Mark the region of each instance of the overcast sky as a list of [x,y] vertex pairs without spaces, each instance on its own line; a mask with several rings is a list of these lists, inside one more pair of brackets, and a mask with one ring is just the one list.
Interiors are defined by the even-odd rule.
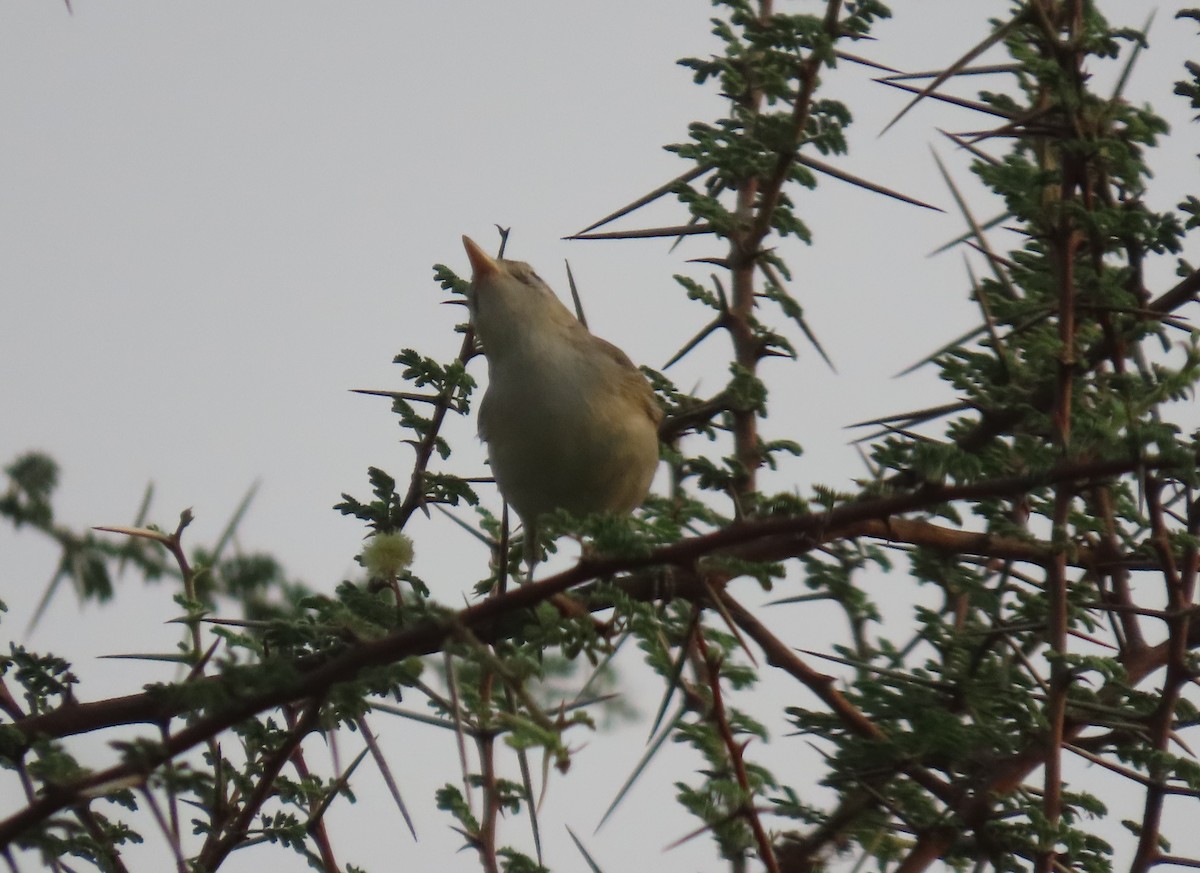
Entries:
[[[405,476],[411,459],[386,401],[349,394],[348,388],[402,388],[392,356],[408,345],[445,358],[457,347],[461,309],[447,306],[430,276],[436,261],[466,272],[461,233],[494,247],[496,222],[512,228],[509,255],[530,262],[561,292],[569,257],[594,331],[624,347],[637,362],[660,367],[705,319],[706,312],[684,306],[672,273],[707,274],[684,260],[717,252],[711,242],[692,240],[672,254],[663,242],[563,242],[568,235],[685,169],[660,146],[684,140],[688,121],[713,118],[723,107],[673,60],[712,49],[705,0],[538,2],[76,2],[73,16],[56,0],[13,0],[0,6],[0,464],[29,449],[47,450],[62,465],[59,520],[77,526],[130,523],[148,481],[156,485],[153,521],[171,527],[185,506],[196,512],[191,543],[211,541],[252,483],[262,486],[241,531],[240,547],[279,555],[291,574],[326,592],[353,575],[363,528],[330,510],[344,490],[365,497],[368,464]],[[843,427],[858,420],[948,399],[931,372],[896,380],[894,374],[975,323],[960,254],[925,256],[962,230],[959,217],[910,208],[825,179],[816,193],[798,198],[818,245],[784,244],[798,298],[839,371],[832,374],[801,339],[800,363],[767,366],[778,411],[767,433],[801,440],[807,455],[784,473],[784,483],[844,486],[861,471]],[[450,740],[434,731],[380,721],[422,838],[416,848],[366,776],[363,802],[334,818],[341,860],[383,869],[400,859],[412,869],[474,869],[431,801],[432,786],[457,779]],[[934,144],[968,188],[965,163],[933,130],[976,127],[979,119],[959,110],[924,104],[883,137],[877,135],[905,98],[854,67],[836,73],[828,96],[848,101],[857,118],[845,168],[951,209],[928,150]],[[28,642],[75,657],[87,697],[129,692],[161,675],[160,668],[95,662],[102,652],[171,650],[179,636],[167,588],[144,590],[128,579],[115,606],[83,609],[64,591]],[[606,869],[713,869],[705,839],[663,856],[659,849],[695,825],[671,808],[672,781],[691,778],[694,760],[677,755],[675,771],[661,761],[614,821],[589,843]],[[860,53],[901,69],[930,69],[948,63],[987,32],[985,9],[1002,15],[1005,1],[897,0],[896,15]],[[1177,5],[1112,0],[1121,23],[1137,27],[1158,7],[1153,45],[1129,89],[1132,100],[1154,102],[1181,134],[1155,161],[1159,176],[1195,181],[1196,134],[1171,86],[1191,45],[1193,25],[1171,18]],[[550,864],[580,870],[562,822],[587,835],[640,752],[642,726],[613,740],[590,737],[568,780],[551,787]],[[419,571],[443,601],[455,604],[481,573],[483,550],[442,521],[415,523]],[[2,635],[18,640],[54,564],[47,544],[1,530],[0,595],[10,606]],[[720,339],[675,373],[682,387],[714,391],[726,378]],[[472,419],[452,422],[467,474],[484,473]],[[682,211],[667,205],[631,223],[678,222]],[[653,712],[658,688],[644,681],[640,708]],[[1150,276],[1154,293],[1172,283],[1166,268]],[[1168,206],[1181,188],[1165,186],[1155,205]],[[527,844],[518,823],[507,838]],[[264,863],[258,849],[240,863]]]

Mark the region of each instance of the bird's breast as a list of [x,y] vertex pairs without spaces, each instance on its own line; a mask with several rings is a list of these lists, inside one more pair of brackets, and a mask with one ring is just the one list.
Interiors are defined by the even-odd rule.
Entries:
[[559,508],[581,515],[598,511],[628,512],[643,499],[658,461],[657,428],[636,392],[630,392],[630,382],[615,365],[569,348],[543,347],[489,361],[489,384],[479,414],[481,436],[487,441],[489,457],[497,482],[506,499],[526,521]]

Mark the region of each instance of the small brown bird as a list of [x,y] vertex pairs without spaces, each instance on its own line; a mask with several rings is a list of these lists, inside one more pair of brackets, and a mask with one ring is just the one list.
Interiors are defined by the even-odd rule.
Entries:
[[479,409],[478,425],[499,490],[525,526],[525,561],[532,567],[537,552],[538,520],[542,515],[562,508],[577,516],[600,512],[627,514],[644,500],[659,461],[657,430],[663,415],[644,376],[618,347],[593,335],[559,300],[527,263],[492,258],[465,235],[462,239],[474,274],[468,294],[472,323],[488,362],[489,384]]

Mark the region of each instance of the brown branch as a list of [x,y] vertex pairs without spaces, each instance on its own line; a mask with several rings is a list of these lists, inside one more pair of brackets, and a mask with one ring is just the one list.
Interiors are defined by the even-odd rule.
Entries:
[[[952,786],[915,762],[902,761],[894,768],[863,777],[860,788],[843,799],[837,811],[826,818],[822,825],[802,839],[787,835],[779,849],[782,867],[787,871],[811,869],[811,860],[822,853],[830,843],[840,840],[845,832],[865,811],[879,805],[879,789],[898,775],[905,774],[949,806],[958,799]],[[889,735],[843,696],[834,686],[834,678],[811,668],[789,647],[768,630],[756,617],[728,594],[722,593],[722,605],[741,629],[761,647],[769,664],[783,670],[809,688],[842,722],[846,729],[859,736],[880,742],[889,742]]]
[[[1062,814],[1062,752],[1068,693],[1072,679],[1070,671],[1063,659],[1067,653],[1069,619],[1068,614],[1068,586],[1065,550],[1060,548],[1054,560],[1047,568],[1046,587],[1049,606],[1047,618],[1047,640],[1056,657],[1052,659],[1046,715],[1049,731],[1044,769],[1043,812],[1049,827],[1056,828]],[[1055,497],[1053,525],[1055,539],[1065,543],[1067,523],[1073,496],[1067,487],[1058,486]],[[1035,861],[1036,873],[1051,873],[1056,863],[1055,838],[1048,835],[1048,844],[1041,847]]]
[[[1027,407],[1010,407],[984,411],[978,423],[955,440],[956,444],[965,451],[978,451],[998,435],[1014,427],[1024,419],[1027,408],[1043,413],[1049,410],[1054,399],[1053,383],[1048,383],[1030,393]],[[1140,320],[1122,330],[1115,330],[1095,342],[1079,359],[1075,369],[1076,376],[1089,372],[1112,355],[1117,344],[1124,344],[1140,330]],[[1158,314],[1167,314],[1195,299],[1200,290],[1200,269],[1198,269],[1149,304],[1149,309]]]
[[[308,816],[305,829],[317,847],[323,865],[322,870],[338,873],[339,869],[325,819],[325,812],[334,797],[347,782],[349,773],[345,773],[326,791],[322,800],[314,799],[309,802],[307,808]],[[311,772],[308,767],[304,755],[303,744],[298,743],[290,759],[301,780],[311,779]],[[284,707],[284,712],[291,729],[296,730],[295,706]],[[363,738],[370,744],[369,733]]]
[[939,860],[952,848],[958,837],[958,832],[955,828],[947,826],[935,826],[927,829],[919,834],[915,845],[904,859],[895,869],[895,873],[920,873]]
[[[1158,782],[1152,777],[1143,775],[1135,770],[1117,764],[1089,751],[1080,745],[1066,744],[1065,748],[1093,763],[1145,787],[1164,787]],[[1184,787],[1171,786],[1166,789],[1171,793],[1200,799],[1200,790],[1191,789]]]
[[[758,203],[755,223],[748,240],[747,252],[756,252],[770,231],[771,222],[795,160],[796,152],[803,141],[819,77],[820,66],[825,59],[813,51],[801,64],[799,73],[800,89],[793,104],[791,129],[793,148],[777,155],[775,167],[767,180]],[[837,20],[841,6],[840,0],[828,0],[823,26],[827,36],[836,41],[842,34]]]
[[1153,863],[1157,865],[1165,865],[1180,866],[1192,868],[1200,868],[1200,858],[1187,858],[1182,856],[1178,856],[1159,853],[1155,857]]
[[[500,869],[496,840],[497,826],[501,805],[501,800],[495,765],[495,734],[490,725],[481,724],[476,738],[480,762],[483,811],[479,832],[472,835],[485,873],[499,873]],[[495,674],[489,669],[481,679],[481,700],[483,712],[487,712],[487,706],[492,696]],[[534,804],[533,797],[528,797],[527,803]]]
[[[440,650],[441,642],[455,625],[465,627],[486,640],[499,619],[593,580],[652,567],[671,566],[686,567],[709,555],[728,554],[754,560],[773,560],[805,554],[817,545],[850,536],[876,534],[887,540],[889,531],[907,531],[916,540],[918,528],[895,516],[923,511],[941,504],[1015,495],[1060,481],[1100,480],[1139,468],[1154,469],[1160,462],[1153,458],[1062,465],[1044,473],[982,481],[963,485],[932,485],[892,496],[859,498],[823,513],[747,521],[659,548],[639,557],[586,557],[570,569],[451,614],[443,621],[426,621],[377,640],[358,643],[335,657],[304,659],[296,665],[299,675],[287,686],[233,703],[230,710],[248,716],[284,702],[317,696],[331,684],[351,679],[363,668]],[[158,724],[189,710],[189,701],[165,688],[89,703],[69,703],[49,712],[14,721],[12,725],[30,739],[37,736],[60,738],[112,727],[141,723]],[[997,557],[1005,557],[1005,547],[1040,564],[1040,553],[1016,541],[963,532],[952,538],[931,526],[929,536],[962,546],[973,540],[980,549],[999,543]],[[672,581],[657,575],[643,584],[658,585]],[[209,677],[195,683],[220,681],[219,677]]]
[[1100,596],[1112,607],[1121,607],[1113,612],[1114,622],[1119,622],[1120,632],[1117,636],[1123,647],[1122,658],[1128,650],[1142,650],[1146,645],[1137,613],[1127,607],[1134,606],[1129,577],[1129,568],[1122,565],[1119,559],[1120,551],[1111,489],[1105,485],[1093,490],[1093,513],[1102,523],[1100,550],[1104,557],[1102,562],[1106,570],[1102,571],[1112,582],[1112,592],[1108,596],[1102,590]]
[[[292,678],[234,701],[177,732],[137,760],[119,764],[52,789],[0,823],[0,846],[53,814],[108,785],[142,779],[156,767],[242,721],[285,703],[324,696],[334,684],[351,680],[365,669],[439,651],[447,637],[464,628],[484,639],[490,639],[503,619],[586,582],[634,570],[664,566],[690,567],[701,558],[715,554],[750,555],[757,541],[772,538],[790,539],[798,555],[863,522],[930,508],[941,504],[1023,493],[1056,482],[1101,479],[1139,468],[1154,469],[1157,461],[1120,460],[1062,465],[1044,473],[959,485],[931,485],[906,493],[857,500],[820,514],[745,522],[665,546],[641,556],[587,557],[570,569],[435,620],[426,620],[377,640],[359,642],[329,659],[309,659],[296,664]],[[12,724],[30,740],[39,735],[58,737],[134,722],[161,722],[192,708],[181,696],[158,691],[90,704],[71,705]],[[1155,646],[1127,667],[1131,672],[1152,666],[1166,653]],[[197,682],[222,681],[217,676]],[[1029,767],[1036,766],[1037,756],[1033,754]],[[1022,772],[1020,763],[1009,772]]]
[[1200,290],[1200,269],[1197,269],[1183,279],[1169,290],[1150,303],[1150,309],[1159,313],[1168,313],[1195,299]]
[[[103,867],[116,873],[129,873],[128,869],[113,843],[111,836],[107,834],[90,806],[84,805],[74,810],[76,816],[85,830],[92,838],[98,855],[97,859]],[[53,859],[52,863],[53,869],[61,869],[57,859]]]
[[[764,240],[769,233],[809,120],[824,56],[813,47],[798,67],[799,89],[792,106],[790,148],[776,152],[774,170],[764,179],[754,176],[738,180],[734,213],[734,228],[729,234],[729,251],[726,260],[732,275],[732,297],[725,324],[731,337],[736,365],[753,376],[764,353],[763,344],[754,327],[755,289],[755,267]],[[735,456],[738,462],[733,488],[736,512],[741,517],[741,498],[756,492],[757,471],[763,461],[758,432],[758,414],[754,409],[736,409],[731,412]],[[744,114],[753,119],[760,115],[764,92],[751,84],[737,99]],[[823,28],[832,42],[842,36],[838,18],[842,0],[827,0]],[[773,14],[773,3],[769,0],[760,0],[758,20],[766,23]]]
[[824,703],[832,713],[838,716],[849,731],[865,738],[883,741],[887,739],[886,733],[850,702],[836,689],[834,677],[812,669],[796,654],[795,650],[781,641],[764,626],[753,614],[727,593],[721,592],[721,603],[742,631],[759,645],[770,665],[783,670],[798,680]]
[[1151,524],[1151,541],[1160,561],[1167,591],[1168,610],[1174,614],[1168,621],[1168,645],[1167,672],[1160,695],[1160,702],[1150,722],[1150,738],[1154,749],[1161,754],[1150,760],[1147,767],[1151,782],[1147,787],[1138,844],[1130,869],[1132,873],[1144,873],[1153,865],[1158,854],[1162,815],[1166,793],[1165,782],[1166,756],[1169,746],[1175,709],[1179,703],[1184,685],[1193,678],[1186,659],[1188,644],[1190,617],[1187,610],[1192,592],[1186,591],[1175,563],[1161,497],[1162,484],[1158,476],[1148,476],[1145,490],[1147,507]]
[[706,425],[723,412],[730,411],[729,401],[725,393],[721,392],[714,397],[690,407],[675,415],[664,418],[659,428],[659,437],[662,442],[671,444],[688,430],[697,429]]
[[707,683],[711,693],[711,709],[709,714],[715,724],[731,764],[742,796],[736,814],[749,824],[757,845],[760,859],[769,873],[780,873],[779,865],[769,838],[753,803],[754,792],[749,780],[744,761],[745,743],[739,744],[734,736],[726,713],[721,686],[720,661],[710,653],[702,628],[698,630],[694,637],[707,674]]
[[321,708],[320,700],[310,702],[302,716],[291,728],[285,741],[274,751],[257,772],[257,784],[254,790],[245,800],[240,811],[233,820],[212,831],[197,858],[196,869],[205,870],[217,870],[226,857],[242,843],[262,807],[276,788],[276,779],[304,739],[317,725]]
[[[399,527],[403,527],[412,513],[423,504],[425,493],[425,485],[424,478],[428,464],[434,452],[441,427],[452,404],[452,399],[456,389],[452,386],[447,386],[438,395],[431,414],[428,428],[421,440],[415,443],[416,456],[407,491],[398,511]],[[476,354],[475,333],[469,328],[464,332],[463,341],[455,362],[465,365]]]

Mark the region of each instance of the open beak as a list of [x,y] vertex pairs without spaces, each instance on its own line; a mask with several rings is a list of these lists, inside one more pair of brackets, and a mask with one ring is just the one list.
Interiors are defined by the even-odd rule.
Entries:
[[472,240],[464,235],[462,239],[473,273],[473,281],[477,281],[498,273],[500,269],[495,260],[484,251]]

